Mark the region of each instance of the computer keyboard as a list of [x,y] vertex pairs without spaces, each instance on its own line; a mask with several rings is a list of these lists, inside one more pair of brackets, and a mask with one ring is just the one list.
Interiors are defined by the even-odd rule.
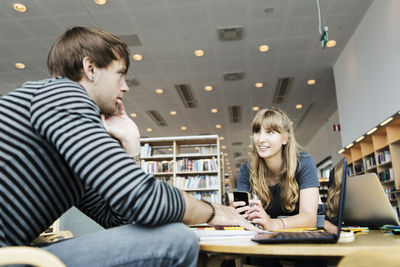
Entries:
[[337,241],[337,236],[333,234],[326,232],[321,232],[286,232],[268,233],[264,233],[258,234],[252,238],[252,241],[263,243],[333,243]]

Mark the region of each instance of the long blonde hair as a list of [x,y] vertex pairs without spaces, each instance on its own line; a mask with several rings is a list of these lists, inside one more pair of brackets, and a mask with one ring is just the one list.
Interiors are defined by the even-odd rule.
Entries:
[[[281,208],[293,213],[297,205],[299,197],[299,187],[295,177],[295,175],[300,148],[295,139],[292,125],[286,114],[278,108],[261,109],[255,116],[252,122],[251,126],[253,134],[259,132],[261,128],[269,129],[277,132],[286,137],[287,137],[287,144],[282,146],[282,155],[283,163],[279,175],[280,178],[278,184],[281,190]],[[273,176],[263,158],[258,155],[256,147],[253,145],[249,163],[251,187],[252,192],[256,194],[265,209],[271,205],[272,201],[272,196],[268,185]]]
[[342,160],[335,166],[334,171],[334,173],[332,179],[332,183],[329,187],[327,195],[326,206],[326,214],[328,218],[333,219],[338,215],[340,197],[343,175],[343,169],[344,161]]

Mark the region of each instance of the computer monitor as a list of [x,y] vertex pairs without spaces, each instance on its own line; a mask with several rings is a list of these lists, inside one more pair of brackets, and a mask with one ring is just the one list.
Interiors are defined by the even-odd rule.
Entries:
[[343,220],[346,225],[352,225],[374,227],[379,227],[385,225],[399,225],[398,217],[392,207],[388,198],[384,192],[382,185],[374,172],[362,175],[354,176],[347,178],[346,202],[344,209]]

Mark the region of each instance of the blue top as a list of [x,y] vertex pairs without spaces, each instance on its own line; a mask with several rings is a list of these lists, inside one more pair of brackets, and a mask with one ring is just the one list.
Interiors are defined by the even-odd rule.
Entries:
[[[313,187],[320,187],[315,162],[311,154],[304,152],[300,152],[296,169],[295,176],[297,182],[300,190]],[[285,210],[283,210],[280,204],[280,193],[281,191],[278,185],[270,186],[269,187],[272,197],[272,204],[266,210],[267,214],[272,218],[275,218],[279,216],[290,216],[298,214],[298,202],[296,208],[293,212],[289,212]],[[247,161],[241,165],[238,177],[238,185],[237,190],[250,192],[251,187],[250,184],[250,173]]]

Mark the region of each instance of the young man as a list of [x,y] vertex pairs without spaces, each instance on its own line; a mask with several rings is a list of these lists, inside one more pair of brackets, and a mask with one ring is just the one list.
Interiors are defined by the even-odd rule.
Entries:
[[[190,224],[206,222],[213,224],[236,224],[252,230],[257,230],[237,213],[233,208],[198,201],[175,188],[154,178],[135,165],[131,157],[138,153],[139,133],[136,126],[125,113],[122,101],[123,93],[130,91],[124,79],[129,67],[129,50],[123,42],[113,35],[100,29],[76,27],[67,31],[57,39],[50,50],[47,63],[52,79],[30,82],[0,98],[0,246],[28,245],[57,218],[74,205],[108,230],[52,244],[43,248],[58,256],[68,266],[128,266],[133,265],[156,266],[196,266],[198,251],[198,242],[192,231],[181,223]],[[120,114],[114,115],[117,106]]]

